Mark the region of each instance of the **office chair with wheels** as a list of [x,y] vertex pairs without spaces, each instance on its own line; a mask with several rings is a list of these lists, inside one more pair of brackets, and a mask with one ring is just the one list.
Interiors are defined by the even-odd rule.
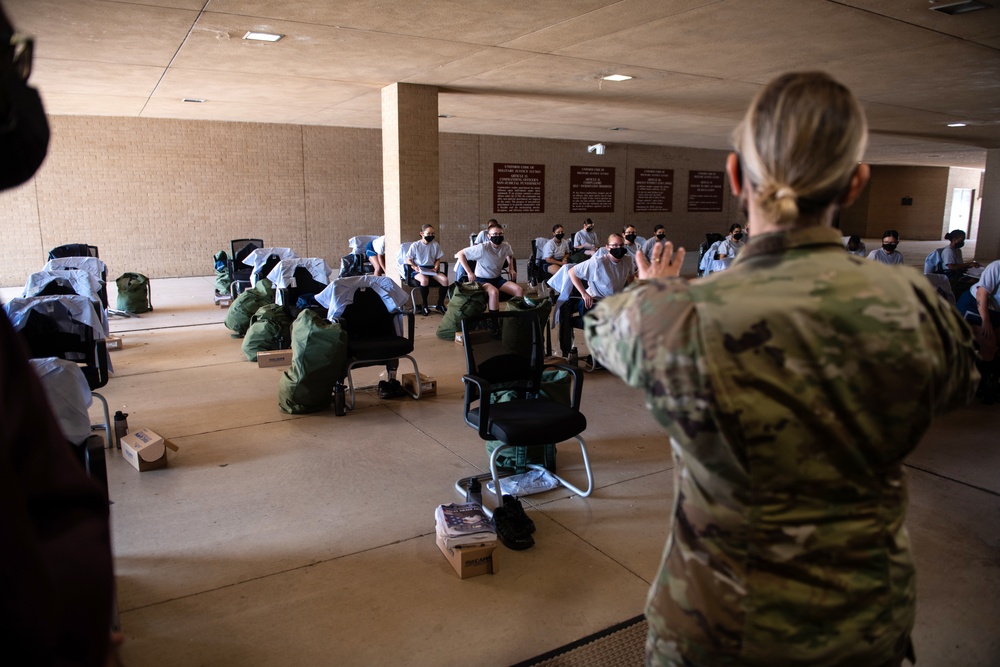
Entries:
[[[585,491],[555,472],[554,455],[546,457],[549,466],[528,462],[527,468],[546,469],[564,486],[582,497],[589,496],[593,489],[593,477],[585,441],[581,435],[587,426],[586,417],[579,411],[583,380],[578,368],[562,365],[549,366],[569,373],[572,379],[569,404],[565,405],[545,396],[542,385],[544,365],[542,331],[537,312],[511,310],[468,318],[462,322],[463,338],[468,373],[462,378],[465,385],[464,418],[467,424],[476,429],[481,440],[500,442],[489,457],[490,474],[481,478],[492,478],[498,505],[502,505],[498,457],[512,449],[545,446],[575,438],[580,446],[588,486]],[[460,492],[468,477],[455,483]]]
[[[400,309],[409,300],[406,292],[388,277],[366,275],[337,278],[316,297],[317,302],[328,309],[327,320],[339,323],[347,335],[347,376],[349,391],[345,399],[342,384],[338,384],[335,400],[338,415],[343,414],[341,401],[351,410],[355,405],[355,390],[351,369],[384,365],[390,375],[395,373],[400,358],[407,358],[413,366],[415,377],[420,378],[417,363],[410,354],[414,348],[414,314]],[[415,399],[421,398],[420,384],[418,380],[415,392],[404,391]]]
[[244,260],[254,251],[264,246],[263,240],[258,238],[244,238],[242,239],[231,239],[230,244],[231,249],[228,259],[228,267],[230,286],[230,293],[233,299],[251,286],[251,275],[254,267],[244,264]]

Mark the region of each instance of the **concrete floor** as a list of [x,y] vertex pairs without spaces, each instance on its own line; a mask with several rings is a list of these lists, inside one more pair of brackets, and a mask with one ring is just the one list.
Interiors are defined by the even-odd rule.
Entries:
[[[602,370],[585,376],[583,409],[597,490],[586,500],[558,490],[524,499],[537,526],[536,547],[519,553],[500,547],[500,573],[460,581],[434,544],[433,510],[437,504],[458,501],[453,480],[485,469],[485,447],[461,417],[462,348],[434,336],[439,316],[418,317],[416,357],[422,372],[438,380],[436,397],[379,400],[372,390],[359,393],[357,410],[339,418],[330,411],[302,417],[280,412],[275,396],[282,369],[261,369],[243,358],[239,343],[221,323],[226,312],[212,305],[210,277],[153,280],[153,312],[136,319],[112,319],[111,330],[124,336],[124,349],[112,353],[116,373],[103,392],[114,410],[126,411],[131,428],[151,427],[180,446],[165,469],[140,474],[116,454],[108,462],[124,663],[130,667],[184,665],[511,665],[641,613],[664,544],[672,486],[667,439],[645,409],[641,396]],[[910,529],[918,571],[919,606],[915,640],[920,666],[1000,666],[1000,493],[999,408],[975,404],[939,421],[910,460]],[[582,481],[579,454],[567,445],[560,450],[560,470]],[[377,380],[373,370],[360,383]]]

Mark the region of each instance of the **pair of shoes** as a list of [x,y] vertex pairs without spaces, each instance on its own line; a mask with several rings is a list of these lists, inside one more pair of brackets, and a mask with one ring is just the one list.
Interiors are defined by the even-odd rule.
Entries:
[[494,510],[493,519],[497,534],[503,544],[508,548],[514,550],[524,550],[534,546],[535,542],[530,533],[525,530],[523,526],[505,506],[501,505]]
[[428,307],[425,305],[421,307],[421,313],[424,317],[429,315],[429,311]]
[[504,508],[515,524],[519,525],[523,530],[529,534],[533,534],[536,529],[534,522],[527,515],[519,499],[515,496],[504,494],[502,498]]

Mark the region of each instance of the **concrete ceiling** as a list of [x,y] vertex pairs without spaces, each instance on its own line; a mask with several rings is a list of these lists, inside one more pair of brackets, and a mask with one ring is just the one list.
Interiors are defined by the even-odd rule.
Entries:
[[[397,81],[439,86],[440,131],[722,149],[754,92],[775,75],[793,69],[824,69],[852,88],[866,106],[872,133],[867,160],[883,164],[938,165],[984,168],[986,149],[1000,148],[1000,6],[953,16],[930,10],[954,0],[449,0],[2,0],[18,30],[36,36],[33,82],[40,90],[49,113],[380,128],[380,88]],[[284,34],[276,44],[242,40],[249,30]],[[632,75],[632,80],[615,84],[600,78],[613,73]]]

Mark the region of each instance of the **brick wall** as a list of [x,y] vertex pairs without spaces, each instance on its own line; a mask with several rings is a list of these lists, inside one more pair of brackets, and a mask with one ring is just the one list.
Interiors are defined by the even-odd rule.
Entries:
[[[211,256],[234,238],[260,235],[268,245],[293,247],[300,255],[324,257],[335,268],[347,250],[347,238],[362,233],[378,233],[383,225],[381,132],[367,129],[127,118],[59,116],[51,118],[53,136],[48,158],[36,177],[24,186],[0,194],[0,223],[5,233],[0,270],[0,286],[22,285],[28,274],[42,268],[48,249],[72,241],[98,245],[113,278],[128,270],[155,277],[211,275]],[[672,238],[694,250],[708,231],[722,231],[741,218],[727,185],[724,212],[686,214],[687,174],[690,169],[722,170],[726,152],[668,147],[611,144],[603,157],[586,153],[586,142],[472,135],[442,134],[439,141],[440,211],[438,233],[446,253],[452,254],[492,217],[500,218],[519,257],[528,256],[531,238],[548,235],[556,222],[575,232],[586,215],[569,213],[569,168],[573,165],[607,165],[616,167],[616,204],[614,213],[593,215],[602,235],[631,221],[645,237],[658,221],[666,225]],[[537,163],[546,165],[545,214],[493,214],[493,162]],[[633,172],[635,167],[674,168],[673,212],[664,215],[630,213]],[[404,236],[416,238],[418,229],[404,228]]]

